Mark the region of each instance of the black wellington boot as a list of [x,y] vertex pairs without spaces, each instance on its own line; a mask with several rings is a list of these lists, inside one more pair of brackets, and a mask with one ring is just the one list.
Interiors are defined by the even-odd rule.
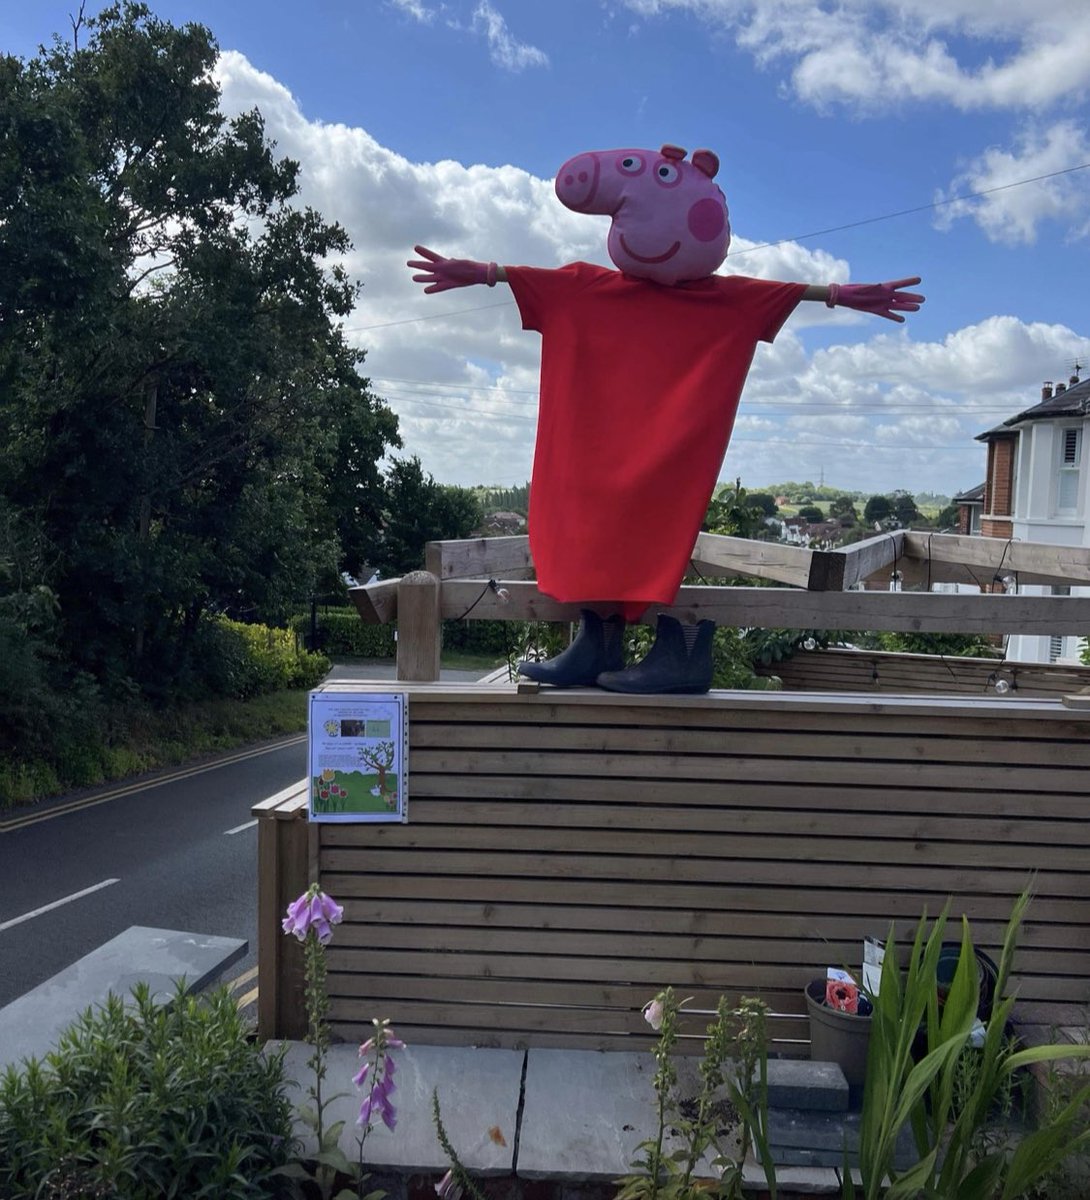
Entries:
[[703,619],[696,627],[695,639],[689,648],[684,628],[678,620],[660,613],[657,624],[656,640],[642,661],[625,670],[605,672],[597,677],[598,686],[613,692],[634,694],[703,693],[709,690],[713,676],[712,644],[715,622]]
[[517,667],[519,673],[529,679],[559,687],[593,687],[601,672],[622,671],[624,666],[623,644],[624,619],[618,614],[604,620],[594,611],[583,609],[579,631],[569,647],[553,659],[542,662],[520,661]]

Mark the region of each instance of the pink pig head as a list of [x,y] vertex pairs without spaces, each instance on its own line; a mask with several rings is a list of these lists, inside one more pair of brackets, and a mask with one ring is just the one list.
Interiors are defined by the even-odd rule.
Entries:
[[637,149],[584,152],[565,162],[555,180],[556,195],[565,206],[577,212],[610,215],[612,222],[608,238],[608,252],[614,264],[625,274],[669,285],[710,276],[725,259],[730,240],[728,209],[723,194],[713,181],[720,165],[717,156],[709,150],[695,150],[690,163],[683,148],[667,144],[659,152]]

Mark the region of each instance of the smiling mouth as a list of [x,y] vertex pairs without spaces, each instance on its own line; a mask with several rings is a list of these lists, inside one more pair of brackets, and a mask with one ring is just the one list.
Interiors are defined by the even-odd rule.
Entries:
[[623,235],[620,235],[620,244],[627,255],[638,262],[646,264],[655,264],[664,262],[673,257],[680,249],[681,245],[680,241],[676,241],[666,252],[653,256],[644,256],[636,253],[629,246]]

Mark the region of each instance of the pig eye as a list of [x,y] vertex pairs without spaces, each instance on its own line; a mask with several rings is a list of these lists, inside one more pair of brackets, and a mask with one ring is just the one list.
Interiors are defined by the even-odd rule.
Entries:
[[618,167],[621,172],[631,175],[638,175],[644,170],[645,166],[644,160],[639,155],[627,155],[618,160]]
[[664,186],[672,186],[679,182],[680,178],[680,173],[677,167],[671,163],[661,161],[655,169],[655,175],[658,182]]

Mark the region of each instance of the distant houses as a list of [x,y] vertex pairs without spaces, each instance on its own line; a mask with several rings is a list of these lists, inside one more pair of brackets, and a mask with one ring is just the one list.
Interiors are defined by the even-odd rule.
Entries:
[[[1082,469],[1083,450],[1090,418],[1090,379],[1080,381],[1077,371],[1066,383],[1044,382],[1039,402],[976,437],[987,447],[987,475],[984,483],[954,498],[959,507],[959,532],[1064,546],[1090,547],[1090,529],[1087,472]],[[1080,662],[1080,638],[1076,636],[1017,636],[1008,639],[1007,659],[1025,662]],[[1013,575],[1007,585],[1025,594],[1088,595],[1090,589],[1080,587],[1021,585]]]

